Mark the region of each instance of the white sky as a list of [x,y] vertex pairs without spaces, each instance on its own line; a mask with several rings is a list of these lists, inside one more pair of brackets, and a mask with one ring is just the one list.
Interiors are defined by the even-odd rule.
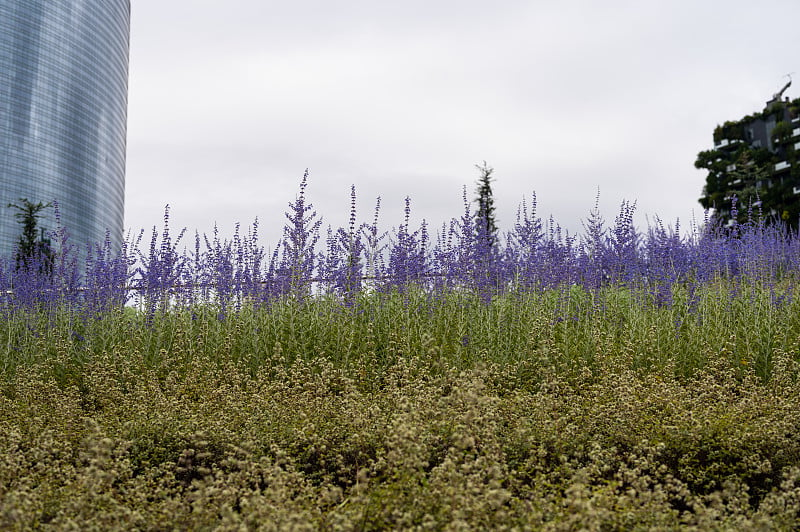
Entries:
[[600,209],[611,224],[623,199],[637,202],[638,222],[643,228],[653,215],[688,226],[693,215],[700,221],[704,215],[698,201],[706,175],[692,166],[698,152],[711,147],[714,126],[760,110],[796,69],[799,73],[786,96],[799,96],[800,3],[795,0],[591,0],[478,2],[473,0],[294,0],[290,2],[255,0],[133,0],[132,13],[125,226],[135,231],[160,226],[165,204],[170,204],[172,225],[209,233],[216,221],[222,235],[230,235],[236,221],[247,227],[257,216],[263,243],[271,249],[279,238],[287,204],[295,198],[304,169],[310,168],[308,196],[326,225],[343,226],[347,221],[351,183],[357,186],[359,221],[371,221],[376,196],[382,196],[382,220],[387,228],[401,223],[405,196],[411,196],[413,222],[425,218],[435,227],[463,212],[461,193],[464,184],[472,200],[478,173],[474,165],[485,160],[495,169],[495,204],[501,229],[511,229],[519,203],[535,191],[543,220],[552,214],[562,227],[579,232],[600,188]]

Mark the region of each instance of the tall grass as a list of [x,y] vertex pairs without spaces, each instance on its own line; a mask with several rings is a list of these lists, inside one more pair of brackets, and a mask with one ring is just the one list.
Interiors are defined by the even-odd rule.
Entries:
[[368,367],[377,374],[397,362],[399,357],[432,352],[456,367],[467,368],[479,363],[512,364],[524,362],[565,371],[597,368],[599,359],[612,355],[624,358],[628,369],[644,372],[673,372],[686,377],[703,368],[708,360],[724,352],[731,368],[752,368],[763,381],[770,378],[774,351],[797,352],[800,335],[800,303],[791,294],[791,285],[766,287],[740,278],[734,281],[722,280],[698,288],[673,287],[670,306],[659,304],[648,291],[615,287],[589,291],[577,285],[541,291],[507,291],[486,302],[477,294],[454,291],[434,297],[419,288],[402,292],[362,294],[348,306],[332,295],[300,301],[289,298],[264,306],[244,303],[235,314],[220,320],[218,306],[210,303],[164,311],[155,317],[132,308],[117,309],[89,318],[76,316],[66,308],[54,313],[16,313],[0,323],[0,335],[5,341],[4,373],[9,376],[17,366],[43,362],[56,356],[79,364],[110,351],[139,352],[155,365],[171,352],[186,357],[242,363],[254,374],[279,351],[289,365],[297,358],[309,361],[322,356],[344,369]]

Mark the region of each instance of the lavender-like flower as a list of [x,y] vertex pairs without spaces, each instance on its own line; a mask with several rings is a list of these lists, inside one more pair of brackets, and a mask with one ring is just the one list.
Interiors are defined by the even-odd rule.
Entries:
[[300,184],[300,191],[295,201],[289,204],[289,212],[284,215],[288,221],[284,229],[284,236],[282,241],[283,253],[281,264],[281,269],[289,274],[289,290],[291,295],[301,300],[311,294],[311,287],[315,266],[315,248],[319,238],[319,230],[322,220],[318,218],[311,204],[306,203],[305,192],[309,175],[307,168]]

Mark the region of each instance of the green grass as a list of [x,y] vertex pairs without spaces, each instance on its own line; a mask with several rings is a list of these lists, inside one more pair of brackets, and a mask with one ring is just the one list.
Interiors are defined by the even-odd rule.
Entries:
[[13,375],[17,367],[58,359],[77,365],[114,349],[139,354],[151,365],[161,365],[165,356],[181,360],[201,358],[244,365],[254,374],[266,363],[272,364],[278,351],[288,365],[298,358],[311,362],[323,355],[343,371],[366,366],[377,373],[396,363],[399,357],[427,354],[446,365],[468,370],[478,363],[512,364],[533,362],[567,371],[594,371],[604,358],[612,357],[629,369],[647,373],[671,370],[685,377],[705,367],[708,359],[724,353],[733,368],[748,367],[765,381],[770,378],[775,350],[796,352],[800,335],[800,301],[790,297],[779,307],[773,301],[779,294],[791,294],[792,285],[773,288],[754,282],[720,282],[701,288],[675,287],[671,306],[655,305],[647,291],[612,287],[595,292],[576,287],[533,293],[509,292],[485,304],[477,296],[456,292],[434,299],[418,291],[407,294],[362,294],[354,307],[346,307],[333,297],[321,297],[301,303],[285,300],[267,308],[248,305],[220,320],[213,305],[162,312],[151,318],[131,308],[85,320],[65,310],[49,314],[17,313],[0,323],[0,338],[4,339],[3,375]]
[[591,292],[575,287],[533,294],[509,293],[486,304],[468,294],[453,293],[435,302],[423,294],[363,295],[354,308],[345,308],[332,298],[319,298],[300,304],[286,301],[261,310],[248,306],[220,321],[213,305],[158,314],[152,320],[131,308],[84,321],[64,310],[51,315],[18,313],[0,324],[5,346],[0,394],[0,529],[238,529],[460,529],[793,529],[800,523],[800,395],[797,384],[800,343],[800,308],[791,299],[780,308],[773,303],[774,290],[790,293],[791,284],[776,289],[754,282],[719,282],[696,291],[676,287],[672,306],[656,306],[646,291],[620,288]]

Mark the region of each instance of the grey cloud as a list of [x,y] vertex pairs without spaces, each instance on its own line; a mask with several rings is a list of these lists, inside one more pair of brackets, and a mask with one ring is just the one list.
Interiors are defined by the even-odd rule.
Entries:
[[[207,231],[216,220],[222,229],[260,217],[265,241],[274,242],[279,236],[283,210],[293,198],[304,168],[311,168],[310,198],[328,223],[346,223],[350,184],[358,188],[360,218],[369,220],[376,195],[384,197],[383,221],[389,226],[401,223],[403,197],[412,196],[415,219],[427,218],[434,225],[461,213],[461,186],[471,194],[477,174],[472,165],[484,160],[496,168],[498,211],[502,227],[510,228],[520,200],[536,190],[540,216],[552,214],[571,231],[579,231],[599,186],[603,213],[612,221],[621,199],[636,200],[644,223],[645,214],[685,220],[700,210],[697,201],[705,177],[692,166],[697,152],[710,146],[714,125],[760,109],[786,73],[796,69],[797,32],[763,30],[800,13],[794,2],[624,2],[506,2],[490,8],[485,2],[295,2],[283,4],[238,0],[227,3],[141,0],[134,3],[126,224],[133,228],[157,225],[164,202],[173,205],[176,222]],[[746,38],[746,28],[762,28],[755,39]]]

